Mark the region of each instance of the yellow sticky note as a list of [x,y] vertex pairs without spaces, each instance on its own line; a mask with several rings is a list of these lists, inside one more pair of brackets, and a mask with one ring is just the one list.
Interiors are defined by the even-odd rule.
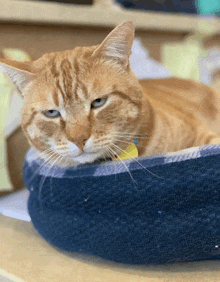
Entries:
[[31,59],[29,55],[25,52],[19,49],[7,48],[3,49],[2,51],[4,58],[5,58],[18,61],[30,61]]
[[[9,190],[13,190],[13,185],[12,185],[8,171],[8,166],[6,150],[6,141],[5,128],[6,116],[9,108],[10,102],[10,100],[14,91],[14,85],[8,79],[6,75],[2,73],[0,73],[0,95],[1,93],[0,100],[0,181],[0,191]],[[3,56],[5,58],[12,59],[10,60],[25,61],[30,61],[30,57],[27,53],[23,51],[18,49],[7,48],[2,50]]]
[[118,158],[114,158],[113,160],[119,160],[123,159],[122,160],[131,158],[135,158],[138,157],[138,151],[136,146],[134,145],[136,144],[131,144],[123,151],[125,152],[120,153],[118,156]]
[[14,87],[11,82],[7,79],[6,75],[0,73],[0,92],[1,96],[0,101],[0,180],[1,178],[0,185],[0,191],[8,190],[12,190],[13,187],[10,181],[10,180],[7,167],[7,157],[6,150],[5,129],[5,125],[6,117],[8,110],[12,91]]
[[208,55],[208,51],[205,50],[201,43],[200,35],[196,35],[187,38],[186,40],[181,43],[167,43],[162,46],[162,62],[165,67],[170,70],[170,71],[174,76],[187,79],[192,79],[196,81],[200,81],[200,74],[199,63],[200,57],[205,57]]

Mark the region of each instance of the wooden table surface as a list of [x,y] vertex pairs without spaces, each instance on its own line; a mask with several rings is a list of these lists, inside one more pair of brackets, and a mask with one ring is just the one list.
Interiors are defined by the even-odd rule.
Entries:
[[193,262],[151,266],[134,266],[118,264],[90,256],[62,251],[52,246],[48,243],[36,232],[31,223],[18,220],[3,216],[0,216],[0,271],[10,273],[26,282],[46,282],[50,281],[57,282],[64,281],[73,282],[163,282],[214,282],[220,281],[220,261],[215,261]]

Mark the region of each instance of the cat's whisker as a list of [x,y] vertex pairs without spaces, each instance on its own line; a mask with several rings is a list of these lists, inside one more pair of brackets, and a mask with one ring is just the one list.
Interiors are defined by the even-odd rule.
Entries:
[[44,182],[48,175],[51,169],[60,157],[59,155],[55,160],[49,167],[46,173],[46,175],[44,175],[44,178],[43,176],[39,185],[39,200],[41,203],[41,194]]
[[115,156],[110,150],[110,146],[106,146],[106,152],[110,158],[115,158]]
[[138,161],[137,160],[137,159],[132,156],[128,153],[113,143],[111,144],[116,147],[116,148],[122,152],[124,152],[126,154],[136,162],[145,170],[149,173],[157,177],[158,178],[164,179],[164,177],[161,177],[153,173],[146,168]]
[[[123,136],[117,136],[115,137],[123,138],[125,140],[132,141],[129,143],[133,143],[135,139],[135,138]],[[148,140],[152,138],[150,137],[138,137],[138,140],[142,140],[143,139]]]
[[118,132],[114,133],[111,135],[116,136],[120,136],[118,135],[123,136],[129,136],[133,138],[134,137],[147,137],[151,135],[149,134],[142,134],[128,133],[119,132],[117,133]]
[[133,135],[129,136],[129,135],[116,134],[111,136],[122,137],[128,139],[136,139],[134,138],[143,139],[148,139],[152,136],[148,135],[142,136]]
[[113,154],[116,155],[117,155],[117,156],[125,168],[129,174],[134,185],[137,184],[138,184],[134,179],[132,175],[131,174],[131,173],[125,163],[114,150],[110,147],[109,146],[110,152],[111,150]]
[[37,152],[38,157],[43,157],[47,156],[48,153],[54,153],[54,151],[50,148],[47,149],[42,152],[38,153]]
[[[53,176],[54,171],[52,171],[52,174],[50,178],[50,191],[52,194],[52,181],[54,174]],[[57,161],[59,158],[60,160],[59,161],[59,162],[64,158],[61,156],[62,155],[58,156]],[[53,169],[55,166],[56,165],[53,165]],[[61,158],[62,159],[60,159],[60,158]]]
[[36,155],[37,155],[37,158],[41,158],[39,159],[44,160],[45,157],[49,157],[47,155],[51,153],[54,153],[54,152],[51,148],[44,150],[44,151],[39,153],[38,151]]
[[40,158],[40,159],[44,161],[44,159],[48,157],[48,153],[49,154],[53,153],[51,154],[56,153],[51,149],[47,150],[46,150],[40,153],[38,153],[38,155]]
[[[116,141],[128,144],[132,144],[132,142],[127,142],[123,140],[114,138],[114,141]],[[147,146],[139,145],[141,147],[145,147]]]
[[144,132],[146,133],[138,133],[134,131],[129,132],[125,131],[116,131],[112,134],[123,134],[136,135],[143,136],[141,135],[145,135],[148,133]]
[[61,146],[54,146],[54,150],[58,152],[56,153],[62,154],[66,154],[69,150],[68,146],[64,145],[59,145]]
[[104,146],[103,149],[105,147],[106,149],[106,150],[101,157],[102,158],[106,159],[104,160],[106,161],[110,161],[106,158],[111,158],[113,157],[109,154],[108,147],[108,146]]
[[55,152],[53,152],[41,165],[39,168],[42,168],[43,165],[44,167],[45,163],[47,167],[49,165],[51,160],[57,153]]
[[45,159],[42,163],[34,173],[30,179],[29,182],[30,184],[31,182],[34,178],[36,175],[44,165],[48,163],[48,161],[57,153],[52,151],[53,152],[51,156],[50,154],[46,159],[46,161]]
[[[112,158],[116,157],[111,154],[110,148],[111,147],[107,146],[107,153],[109,154],[110,158],[114,157]],[[112,162],[114,163],[114,168],[115,168],[114,172],[115,176],[115,182],[116,180],[116,174],[117,176],[116,171],[117,171],[116,162]]]
[[45,152],[50,152],[51,151],[52,152],[51,148],[49,148],[40,153],[36,153],[32,156],[30,158],[31,162],[33,160],[35,160],[45,154]]
[[129,133],[117,132],[119,133],[114,133],[111,135],[116,135],[116,136],[118,135],[127,136],[135,137],[138,136],[136,137],[141,136],[149,136],[149,134],[141,134]]
[[68,148],[68,146],[66,145],[56,145],[55,148],[56,149]]

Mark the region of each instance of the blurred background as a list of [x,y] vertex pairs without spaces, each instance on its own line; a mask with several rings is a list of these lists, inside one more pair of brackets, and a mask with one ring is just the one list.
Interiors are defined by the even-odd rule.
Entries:
[[[131,67],[139,79],[150,78],[158,78],[174,76],[196,80],[220,90],[220,2],[216,0],[150,0],[146,1],[140,0],[127,1],[121,0],[91,0],[35,1],[31,0],[27,1],[0,1],[0,57],[23,61],[28,60],[36,60],[45,53],[73,49],[77,46],[86,46],[99,44],[115,26],[130,19],[134,22],[136,30],[135,39],[130,60]],[[22,179],[22,170],[25,154],[30,147],[20,127],[22,99],[19,93],[4,74],[0,74],[0,89],[1,93],[0,100],[0,187],[0,214],[6,208],[5,201],[7,195],[25,188]]]

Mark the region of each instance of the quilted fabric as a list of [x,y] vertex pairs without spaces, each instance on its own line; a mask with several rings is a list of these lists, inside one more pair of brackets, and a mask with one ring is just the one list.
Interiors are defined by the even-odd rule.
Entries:
[[30,194],[28,205],[29,212],[33,225],[48,242],[55,246],[68,251],[84,253],[100,257],[117,262],[132,264],[161,264],[171,262],[220,259],[220,145],[210,145],[183,150],[178,152],[158,155],[151,157],[139,157],[136,161],[130,159],[125,161],[129,173],[123,164],[119,162],[95,163],[67,169],[55,167],[51,169],[35,156],[35,152],[31,148],[27,153],[23,171],[23,177]]

